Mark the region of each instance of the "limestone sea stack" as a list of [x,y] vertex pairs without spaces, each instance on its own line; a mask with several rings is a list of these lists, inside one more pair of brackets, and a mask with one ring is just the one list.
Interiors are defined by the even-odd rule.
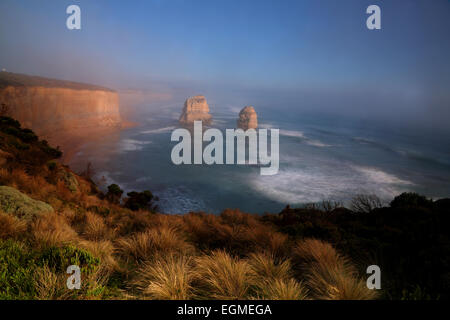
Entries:
[[241,110],[239,114],[239,118],[237,121],[237,127],[244,130],[251,129],[256,129],[258,126],[257,115],[254,108],[251,106],[246,106]]
[[179,122],[184,125],[188,125],[193,124],[193,122],[198,120],[206,123],[210,123],[212,117],[209,113],[209,107],[205,97],[202,95],[196,95],[198,96],[191,97],[186,100],[184,106],[182,113],[179,119]]

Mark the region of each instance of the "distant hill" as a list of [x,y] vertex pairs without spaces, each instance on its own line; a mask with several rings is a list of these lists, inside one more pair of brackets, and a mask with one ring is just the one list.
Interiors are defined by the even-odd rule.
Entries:
[[8,86],[21,87],[33,87],[40,86],[38,87],[57,88],[64,88],[78,90],[99,90],[106,91],[115,92],[115,90],[99,86],[88,84],[82,83],[63,80],[52,79],[43,77],[26,75],[2,71],[0,74],[0,89],[4,88]]

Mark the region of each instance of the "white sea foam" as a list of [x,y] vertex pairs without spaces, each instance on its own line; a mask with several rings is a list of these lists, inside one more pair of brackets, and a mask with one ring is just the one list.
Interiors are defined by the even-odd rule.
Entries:
[[286,136],[299,138],[304,139],[305,137],[303,132],[302,131],[288,130],[281,129],[280,131],[280,135]]
[[145,145],[152,143],[151,141],[143,141],[132,139],[125,139],[120,141],[118,148],[118,152],[121,152],[138,151],[143,149]]
[[270,129],[274,128],[274,125],[270,123],[259,123],[258,126],[258,128],[265,129]]
[[317,140],[313,140],[307,139],[305,142],[306,144],[317,147],[330,147],[333,145],[322,143],[322,142]]
[[339,166],[337,163],[335,168],[322,168],[318,167],[314,168],[280,170],[278,174],[273,176],[259,176],[249,180],[250,187],[267,197],[278,202],[291,204],[311,202],[318,202],[327,199],[333,199],[346,201],[355,194],[376,194],[383,199],[390,199],[394,196],[402,192],[407,190],[412,183],[376,168],[372,168],[352,166]]
[[301,139],[303,143],[313,146],[318,147],[331,147],[332,145],[324,143],[318,140],[311,139],[305,136],[305,135],[302,131],[290,130],[282,130],[284,129],[280,130],[280,135],[290,137],[297,138]]
[[154,129],[146,130],[140,132],[143,134],[156,134],[170,132],[176,128],[173,126],[168,126],[166,127],[165,127]]
[[375,183],[384,184],[408,185],[413,185],[413,183],[409,181],[401,179],[394,175],[385,172],[377,168],[369,167],[357,166],[353,166],[354,169],[362,173],[367,176],[367,178],[375,182]]

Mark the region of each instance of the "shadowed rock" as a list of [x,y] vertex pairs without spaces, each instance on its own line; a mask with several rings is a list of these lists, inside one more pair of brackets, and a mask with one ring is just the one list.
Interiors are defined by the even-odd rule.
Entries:
[[254,108],[251,106],[246,106],[241,110],[239,114],[239,118],[237,121],[237,127],[244,130],[251,129],[256,129],[258,126],[257,115]]

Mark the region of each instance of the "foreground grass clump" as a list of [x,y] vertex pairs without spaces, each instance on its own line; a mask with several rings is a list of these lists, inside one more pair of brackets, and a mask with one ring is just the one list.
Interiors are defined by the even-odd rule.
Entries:
[[192,281],[194,277],[194,273],[192,267],[193,261],[191,257],[183,255],[176,255],[171,254],[167,255],[157,255],[150,261],[144,263],[138,271],[138,278],[130,283],[146,298],[164,300],[184,300],[193,298],[193,290]]
[[331,245],[322,241],[314,239],[306,239],[298,243],[294,249],[294,257],[302,267],[303,270],[306,274],[307,284],[316,299],[336,300],[367,300],[376,298],[376,291],[368,289],[365,281],[358,277],[357,271],[348,259],[338,254]]
[[192,246],[183,239],[175,229],[168,227],[162,227],[160,228],[153,228],[141,233],[135,234],[128,238],[123,238],[118,240],[117,243],[119,250],[126,261],[133,261],[137,263],[151,259],[153,255],[161,253],[187,253],[193,250]]
[[294,278],[290,260],[283,260],[276,258],[271,254],[259,252],[251,254],[248,260],[248,262],[254,274],[254,289],[256,297],[263,299],[286,300],[302,300],[308,298],[308,291],[301,281],[298,281]]
[[196,279],[201,295],[216,299],[244,299],[249,298],[250,290],[253,278],[253,273],[251,268],[247,261],[241,260],[231,256],[227,253],[223,251],[214,251],[209,255],[205,255],[197,258],[196,265]]

